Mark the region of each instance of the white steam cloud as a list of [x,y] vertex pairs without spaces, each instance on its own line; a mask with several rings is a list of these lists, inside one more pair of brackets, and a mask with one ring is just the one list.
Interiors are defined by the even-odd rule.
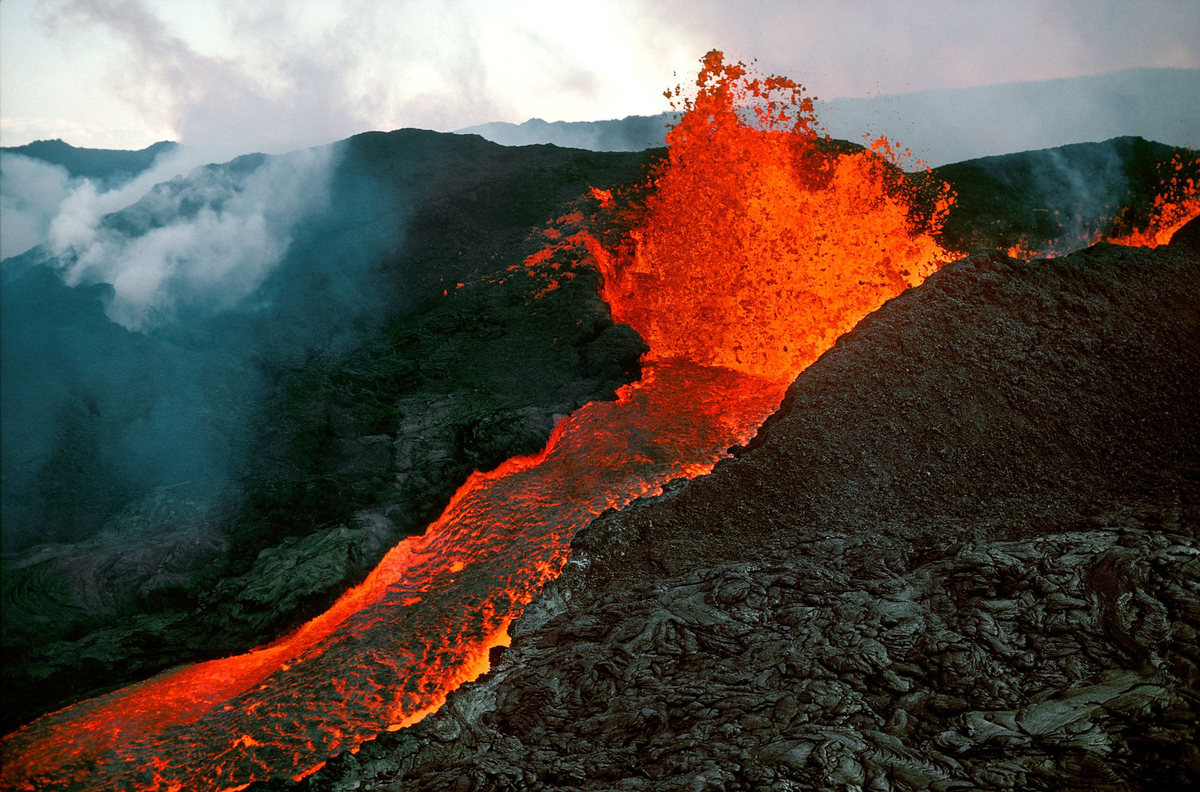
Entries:
[[0,259],[23,253],[42,242],[46,237],[52,222],[72,192],[72,180],[65,169],[23,156],[5,153],[0,155]]
[[202,164],[214,161],[228,152],[221,150],[178,147],[156,157],[152,166],[129,180],[114,187],[86,178],[72,177],[64,167],[11,152],[0,153],[0,196],[3,202],[0,216],[0,259],[18,255],[50,240],[59,251],[96,226],[102,216],[126,208],[140,199],[155,185],[184,174]]
[[[289,249],[295,224],[309,212],[319,209],[328,199],[328,186],[334,155],[330,146],[267,159],[250,171],[231,166],[195,168],[188,176],[157,185],[121,215],[119,223],[104,220],[112,206],[125,202],[125,194],[97,193],[89,182],[78,187],[63,202],[49,229],[49,247],[64,264],[63,275],[68,285],[110,283],[115,291],[106,311],[111,319],[131,330],[171,322],[181,309],[221,312],[245,302],[263,282]],[[131,185],[120,193],[144,191],[144,185]]]
[[[332,198],[333,170],[342,163],[342,146],[277,156],[251,155],[220,165],[203,166],[146,190],[144,183],[104,192],[91,181],[71,182],[59,168],[18,168],[30,195],[44,196],[46,243],[28,256],[6,259],[3,268],[3,413],[3,544],[16,547],[42,541],[74,541],[99,531],[109,517],[159,487],[180,488],[172,496],[214,504],[231,495],[259,426],[255,422],[280,367],[302,366],[314,350],[326,350],[367,327],[362,315],[374,307],[358,295],[379,293],[379,282],[365,282],[373,267],[353,268],[339,252],[338,230],[361,228],[361,218]],[[60,481],[84,494],[58,511],[51,509]],[[375,261],[371,244],[363,242],[364,260]],[[334,288],[350,282],[349,295]]]

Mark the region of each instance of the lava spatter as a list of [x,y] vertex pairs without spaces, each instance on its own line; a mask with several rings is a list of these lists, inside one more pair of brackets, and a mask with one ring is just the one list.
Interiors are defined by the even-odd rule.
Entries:
[[951,256],[932,238],[953,203],[944,184],[927,195],[922,206],[916,206],[907,179],[893,161],[891,144],[880,138],[871,149],[845,150],[819,137],[811,103],[799,85],[783,77],[749,78],[744,64],[726,64],[718,52],[705,57],[695,99],[684,99],[682,120],[668,133],[668,155],[638,223],[616,255],[600,258],[605,277],[603,293],[616,318],[633,326],[649,344],[651,361],[679,356],[772,379],[791,379],[865,315],[906,288],[920,282]]
[[[14,789],[232,790],[271,777],[303,777],[339,751],[351,750],[385,729],[408,726],[441,705],[451,690],[487,670],[489,648],[507,643],[507,627],[548,580],[561,572],[575,531],[602,512],[658,492],[668,480],[705,474],[734,445],[747,441],[778,404],[791,378],[866,314],[933,271],[948,256],[931,238],[950,203],[945,189],[935,189],[930,205],[917,207],[905,189],[905,175],[878,150],[843,150],[817,137],[812,105],[798,85],[782,77],[758,78],[714,52],[705,57],[695,97],[686,99],[650,198],[632,210],[624,240],[606,247],[587,231],[549,237],[551,252],[527,264],[540,267],[565,246],[583,250],[605,276],[604,293],[617,319],[633,325],[652,346],[641,381],[621,389],[615,402],[590,403],[560,423],[544,451],[471,476],[427,533],[398,544],[362,584],[348,592],[327,612],[280,641],[244,655],[188,666],[45,716],[3,740],[3,784]],[[610,194],[592,194],[605,207],[616,202]]]
[[1187,161],[1177,155],[1164,165],[1166,172],[1161,182],[1161,188],[1140,222],[1117,223],[1113,231],[1103,240],[1116,244],[1152,247],[1168,244],[1174,234],[1191,220],[1200,215],[1200,165],[1193,156]]

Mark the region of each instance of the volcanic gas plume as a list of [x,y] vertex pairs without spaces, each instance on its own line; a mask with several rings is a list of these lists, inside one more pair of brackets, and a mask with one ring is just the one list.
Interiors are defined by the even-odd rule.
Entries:
[[529,267],[552,267],[557,254],[582,246],[605,276],[604,294],[616,319],[632,325],[651,346],[641,381],[621,390],[615,402],[589,404],[560,423],[544,452],[471,477],[428,531],[397,546],[363,584],[346,593],[332,609],[281,640],[245,655],[188,666],[44,717],[4,739],[4,786],[19,789],[231,790],[271,776],[303,777],[336,752],[353,749],[380,731],[408,726],[442,704],[449,691],[487,670],[489,648],[506,643],[507,626],[567,561],[572,534],[597,515],[658,491],[670,480],[705,474],[734,445],[747,441],[779,401],[791,380],[859,319],[935,270],[949,255],[932,239],[951,202],[944,187],[901,173],[885,140],[870,150],[841,148],[818,136],[810,102],[799,85],[780,77],[758,78],[713,51],[704,60],[694,99],[683,100],[683,115],[669,137],[669,156],[653,175],[649,197],[639,203],[595,192],[599,213],[619,213],[621,234],[551,233],[551,246],[526,262]]

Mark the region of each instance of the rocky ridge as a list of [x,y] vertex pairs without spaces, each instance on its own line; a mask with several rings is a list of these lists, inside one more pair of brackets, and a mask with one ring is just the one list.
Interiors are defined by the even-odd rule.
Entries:
[[455,692],[442,710],[411,729],[383,735],[296,785],[282,780],[259,788],[346,789],[1150,789],[1183,788],[1200,777],[1197,726],[1200,718],[1200,365],[1200,224],[1194,222],[1156,251],[1100,245],[1062,259],[1021,263],[993,254],[958,261],[866,319],[796,381],[783,405],[752,443],[704,477],[596,521],[575,538],[571,563],[512,627],[513,642],[482,679]]

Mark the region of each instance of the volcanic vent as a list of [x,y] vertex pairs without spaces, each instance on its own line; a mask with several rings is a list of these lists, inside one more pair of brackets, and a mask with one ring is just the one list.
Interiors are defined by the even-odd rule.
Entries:
[[190,666],[44,717],[5,739],[5,784],[17,788],[235,789],[256,780],[306,775],[336,752],[352,749],[382,730],[401,728],[437,708],[451,689],[486,669],[489,648],[506,642],[506,628],[544,583],[561,572],[573,532],[600,513],[661,489],[668,480],[707,473],[728,447],[744,443],[778,403],[790,380],[863,316],[922,279],[950,256],[932,239],[950,201],[938,184],[901,173],[883,140],[872,150],[846,149],[817,137],[810,104],[797,84],[780,77],[760,78],[710,52],[644,205],[615,209],[611,224],[626,230],[597,237],[583,230],[557,241],[550,257],[582,246],[605,275],[604,295],[617,318],[635,327],[652,346],[641,382],[622,390],[616,403],[593,403],[564,420],[543,452],[471,478],[425,535],[397,546],[362,585],[347,593],[332,609],[287,637],[246,655]]

